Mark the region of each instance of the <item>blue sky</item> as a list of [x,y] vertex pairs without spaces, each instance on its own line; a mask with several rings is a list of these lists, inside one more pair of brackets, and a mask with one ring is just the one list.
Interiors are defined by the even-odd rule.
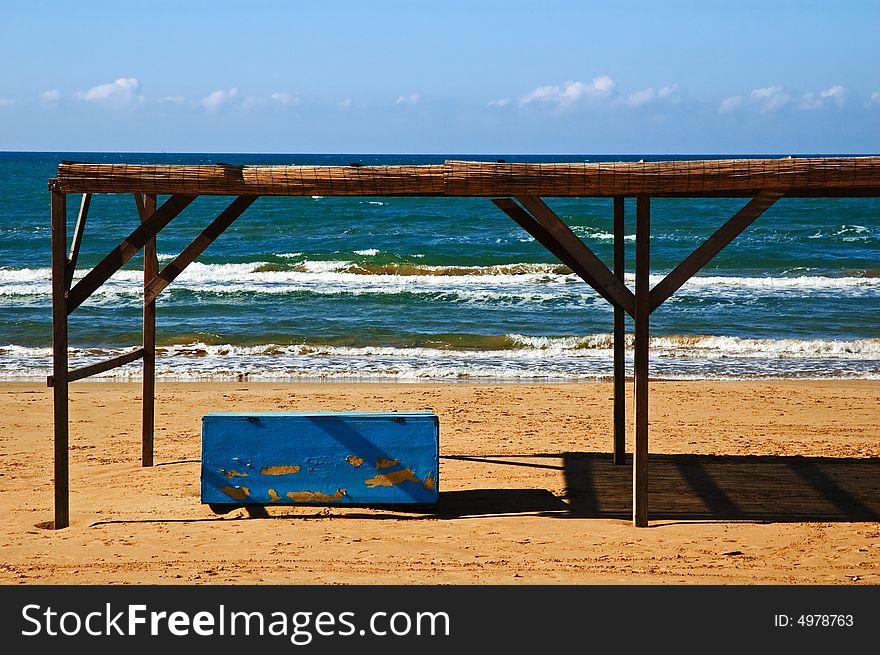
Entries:
[[441,153],[877,153],[880,146],[880,2],[740,1],[675,2],[449,1],[195,1],[108,2],[3,2],[0,15],[0,150],[60,150]]

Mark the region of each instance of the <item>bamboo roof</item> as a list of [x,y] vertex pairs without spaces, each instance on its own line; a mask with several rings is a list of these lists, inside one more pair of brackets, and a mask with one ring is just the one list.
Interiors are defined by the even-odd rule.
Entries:
[[508,163],[464,161],[448,161],[440,165],[406,166],[274,166],[101,164],[66,162],[60,164],[52,187],[64,193],[146,193],[150,194],[288,196],[460,196],[483,197],[520,196],[630,196],[642,194],[657,196],[751,196],[761,191],[782,191],[789,197],[880,196],[880,157],[830,157],[577,163]]

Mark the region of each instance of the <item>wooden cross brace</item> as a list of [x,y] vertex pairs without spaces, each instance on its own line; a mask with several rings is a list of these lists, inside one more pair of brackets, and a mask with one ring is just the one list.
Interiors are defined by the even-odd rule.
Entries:
[[[519,203],[510,198],[496,198],[491,201],[616,308],[621,308],[631,317],[635,317],[635,295],[593,252],[540,198],[533,196],[523,196],[516,199]],[[765,191],[759,193],[696,249],[650,291],[650,312],[654,311],[688,280],[700,270],[737,236],[750,225],[783,195],[785,191]]]

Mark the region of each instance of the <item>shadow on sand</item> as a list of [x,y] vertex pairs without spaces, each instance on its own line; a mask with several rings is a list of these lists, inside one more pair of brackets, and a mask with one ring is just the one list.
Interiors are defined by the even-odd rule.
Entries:
[[[785,522],[880,521],[880,459],[783,456],[684,455],[652,455],[649,460],[649,505],[651,519],[732,520]],[[566,492],[571,517],[612,517],[629,518],[631,514],[631,480],[628,468],[613,465],[609,455],[601,453],[565,453],[563,457]]]
[[[649,505],[651,520],[679,520],[789,522],[851,522],[880,521],[880,459],[784,456],[670,455],[652,454],[649,461]],[[443,492],[435,515],[445,517],[531,513],[550,514],[563,518],[631,518],[632,489],[630,466],[615,466],[609,453],[567,452],[562,454],[465,456],[450,456],[445,458],[497,465],[524,466],[545,469],[561,469],[565,479],[565,495],[561,498],[541,489],[493,489]]]
[[[782,456],[684,455],[651,455],[649,467],[650,520],[659,521],[844,522],[880,521],[880,459]],[[569,452],[558,454],[444,456],[444,460],[460,460],[492,466],[512,466],[562,470],[566,491],[562,497],[540,488],[497,488],[442,491],[437,506],[404,505],[371,507],[363,513],[348,505],[340,514],[332,508],[315,507],[315,514],[295,513],[283,507],[246,506],[248,516],[234,518],[360,518],[406,520],[430,520],[513,515],[536,515],[563,518],[594,518],[627,519],[631,517],[631,468],[614,465],[609,453]],[[229,519],[210,518],[103,521],[92,525],[131,522],[196,522]],[[241,507],[231,505],[214,508],[220,513]]]

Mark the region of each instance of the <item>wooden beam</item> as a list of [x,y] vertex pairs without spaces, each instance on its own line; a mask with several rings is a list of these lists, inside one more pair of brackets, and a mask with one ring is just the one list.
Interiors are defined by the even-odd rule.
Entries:
[[81,203],[75,227],[70,250],[66,267],[65,284],[66,289],[69,290],[71,285],[77,262],[79,253],[83,239],[86,222],[91,200],[91,193],[83,193]]
[[[626,433],[625,370],[625,311],[615,304],[613,323],[613,462],[618,465],[625,464],[626,456],[625,433]],[[614,275],[621,282],[625,284],[625,199],[619,195],[613,198],[613,217]]]
[[353,166],[270,166],[186,165],[96,164],[64,162],[58,168],[59,185],[66,192],[85,186],[85,190],[103,193],[146,193],[200,195],[289,195],[300,196],[323,195],[368,196],[444,196],[447,166],[443,165]]
[[150,240],[194,200],[196,196],[186,195],[173,195],[145,221],[137,228],[70,290],[67,305],[68,314],[72,313],[75,309],[127,262]]
[[138,193],[134,193],[133,196],[140,220],[142,222],[146,220],[152,212],[148,213],[145,202],[144,194]]
[[651,290],[650,308],[652,312],[665,302],[668,298],[779,199],[785,192],[767,191],[758,194],[704,242]]
[[66,308],[67,280],[66,196],[50,185],[51,201],[52,302],[53,366],[54,387],[53,391],[54,461],[54,529],[60,529],[69,526],[69,469],[68,452],[69,432],[68,399],[68,313]]
[[589,285],[613,305],[617,306],[615,300],[604,295],[598,282],[588,269],[586,268],[557,242],[544,227],[514,201],[508,198],[492,199],[493,203],[503,211],[536,240]]
[[629,315],[634,315],[634,295],[607,267],[540,198],[532,196],[517,197],[517,199],[531,216],[549,233],[550,237],[596,281],[595,290],[610,302],[621,306]]
[[468,196],[491,197],[544,196],[631,196],[639,194],[676,197],[729,196],[750,197],[761,191],[791,189],[789,195],[880,195],[880,157],[838,157],[571,163],[506,163],[463,161],[448,161],[441,165],[411,166],[269,166],[98,164],[63,162],[56,173],[60,192],[189,194],[193,195],[227,195]]
[[495,198],[491,201],[520,226],[525,231],[569,268],[592,286],[596,284],[589,272],[584,269],[550,237],[549,233],[526,211],[510,198]]
[[633,524],[638,527],[648,526],[648,445],[649,339],[650,291],[649,280],[650,270],[650,196],[638,195],[637,200],[636,218],[635,307],[635,333],[634,356],[635,390],[635,439],[633,461]]
[[[67,382],[73,382],[108,371],[130,363],[142,358],[144,353],[143,347],[138,349],[100,362],[76,369],[68,371],[67,376]],[[57,388],[58,384],[57,376],[49,376],[47,379],[47,386]]]
[[[159,269],[156,240],[152,238],[144,245],[144,283],[143,328],[143,383],[142,406],[142,467],[149,467],[153,465],[154,457],[155,388],[155,351],[156,329],[156,303],[146,298],[146,286],[157,274]],[[155,195],[145,195],[138,203],[138,195],[136,198],[142,223],[146,221],[155,213],[157,200]]]
[[160,272],[152,277],[145,287],[145,302],[154,303],[159,294],[248,208],[256,200],[258,196],[241,196],[236,199],[189,244],[181,253]]
[[880,156],[864,157],[790,157],[770,159],[735,159],[619,162],[538,163],[447,161],[445,195],[522,197],[527,196],[547,197],[624,196],[644,195],[697,196],[704,194],[727,194],[794,189],[806,191],[841,189],[875,191],[880,184]]

